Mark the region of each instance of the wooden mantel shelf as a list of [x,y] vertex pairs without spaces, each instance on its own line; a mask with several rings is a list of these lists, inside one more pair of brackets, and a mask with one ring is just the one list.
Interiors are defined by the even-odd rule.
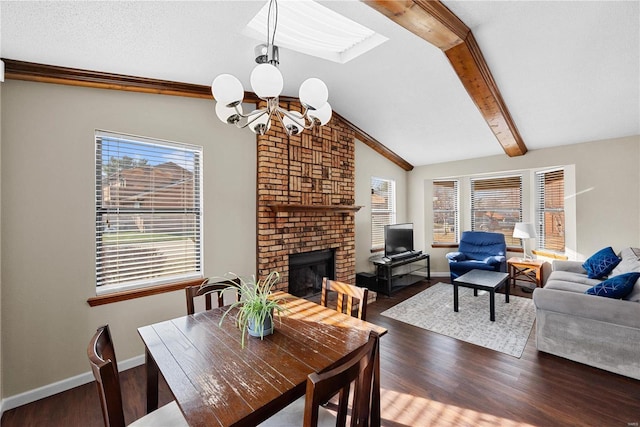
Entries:
[[269,204],[266,206],[275,212],[290,212],[295,211],[318,212],[335,212],[339,213],[356,212],[360,210],[363,206],[347,205],[314,205],[292,204]]

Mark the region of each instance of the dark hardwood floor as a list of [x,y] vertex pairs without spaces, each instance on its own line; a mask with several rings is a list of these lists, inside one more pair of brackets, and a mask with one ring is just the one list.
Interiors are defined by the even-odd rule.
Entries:
[[[387,328],[390,332],[381,339],[382,407],[383,425],[395,427],[406,426],[557,426],[632,427],[640,424],[640,381],[635,380],[536,351],[534,330],[520,359],[417,328],[379,315],[386,309],[430,286],[427,281],[399,291],[391,297],[381,296],[368,307],[368,320]],[[1,421],[2,427],[55,426],[102,426],[102,420],[95,384],[91,383],[6,412]],[[121,373],[127,422],[131,422],[144,414],[145,382],[143,366]],[[160,403],[171,401],[170,391],[161,383]],[[532,297],[516,288],[514,295]],[[449,282],[441,278],[434,278],[430,283]]]

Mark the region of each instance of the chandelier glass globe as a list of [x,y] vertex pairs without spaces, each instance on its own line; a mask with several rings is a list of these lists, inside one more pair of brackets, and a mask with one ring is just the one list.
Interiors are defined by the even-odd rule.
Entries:
[[251,86],[258,97],[262,99],[273,98],[278,97],[282,91],[284,83],[282,74],[274,65],[268,64],[258,64],[253,70],[250,77]]
[[321,80],[317,78],[309,78],[301,84],[299,91],[299,98],[301,103],[307,108],[314,110],[321,108],[328,100],[328,89],[325,83]]
[[325,104],[320,108],[316,110],[309,110],[307,114],[313,120],[317,120],[320,124],[322,126],[328,123],[331,118],[332,114],[332,109],[329,103],[325,101]]
[[217,101],[225,106],[232,107],[241,103],[244,96],[244,90],[242,84],[236,77],[230,74],[222,74],[217,76],[212,83],[212,94]]

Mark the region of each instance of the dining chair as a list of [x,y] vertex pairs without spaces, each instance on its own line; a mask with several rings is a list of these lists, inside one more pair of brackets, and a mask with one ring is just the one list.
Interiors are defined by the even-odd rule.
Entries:
[[[205,310],[212,310],[212,294],[217,294],[217,307],[225,306],[223,297],[224,291],[229,289],[231,287],[237,287],[237,284],[230,280],[221,280],[214,282],[210,282],[210,278],[204,280],[202,284],[188,287],[185,288],[187,309],[187,314],[195,314],[195,302],[198,297],[203,297],[205,302]],[[236,295],[237,301],[240,301],[241,295],[238,289]]]
[[[88,345],[87,352],[90,363],[96,382],[102,410],[105,427],[124,427],[125,423],[122,396],[116,357],[108,324],[98,328]],[[163,426],[180,427],[188,425],[175,401],[172,402],[146,415],[130,424],[129,427]]]
[[329,279],[325,277],[322,282],[321,305],[328,307],[329,301],[329,293],[333,292],[337,293],[337,297],[336,310],[353,316],[353,311],[355,304],[355,300],[357,300],[357,315],[356,317],[364,321],[366,320],[366,314],[368,293],[368,289]]
[[[368,342],[342,364],[328,371],[308,375],[306,385],[306,393],[304,397],[297,400],[258,426],[261,427],[288,427],[299,426],[302,419],[304,427],[329,426],[339,426],[364,427],[369,425],[371,413],[375,363],[379,350],[379,334],[372,330],[369,335]],[[338,395],[337,413],[332,412],[326,404],[334,395]],[[353,393],[350,392],[353,383]],[[351,395],[351,405],[348,404]],[[346,424],[349,416],[350,422]]]

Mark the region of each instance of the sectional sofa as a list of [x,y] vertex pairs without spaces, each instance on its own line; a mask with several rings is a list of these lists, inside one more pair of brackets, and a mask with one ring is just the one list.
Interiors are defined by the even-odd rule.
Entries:
[[[536,344],[538,350],[640,380],[640,280],[636,282],[631,293],[621,299],[617,299],[585,294],[586,290],[604,280],[589,278],[582,262],[572,261],[553,261],[553,269],[544,287],[535,289],[533,299],[536,310]],[[609,275],[611,277],[629,272],[640,272],[640,248],[626,248],[619,253],[621,260]]]

